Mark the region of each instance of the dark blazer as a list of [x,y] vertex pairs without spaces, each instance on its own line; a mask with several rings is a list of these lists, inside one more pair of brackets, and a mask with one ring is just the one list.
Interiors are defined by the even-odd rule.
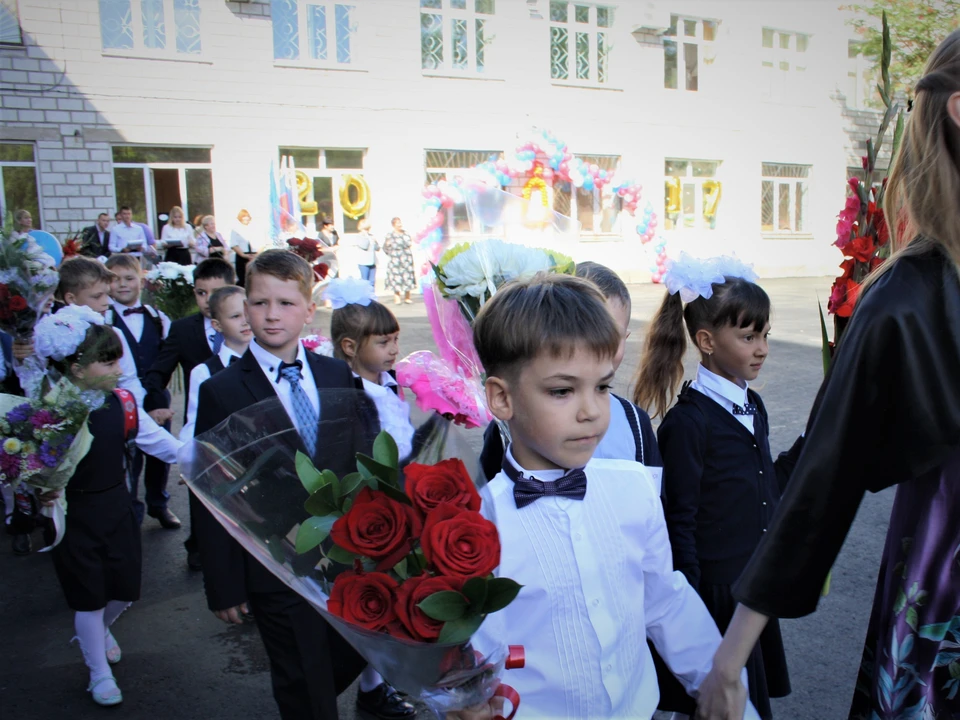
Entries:
[[[248,592],[261,593],[283,591],[287,588],[239,545],[204,508],[195,518],[203,567],[204,581],[209,609],[216,611],[234,607],[246,601]],[[242,358],[209,379],[200,386],[195,435],[199,435],[215,427],[234,413],[276,396],[273,384],[265,375],[253,354],[248,350]],[[324,434],[318,439],[317,464],[342,475],[355,466],[355,453],[359,451],[370,452],[376,430],[356,432],[362,411],[356,407],[344,423],[337,425],[344,430],[331,437],[329,420],[333,420],[328,402],[321,402],[321,415]],[[352,373],[345,362],[307,352],[306,357],[318,389],[350,389],[350,399],[359,396],[355,391]]]
[[104,231],[103,242],[101,243],[99,238],[98,227],[94,225],[83,229],[81,239],[81,246],[80,253],[81,255],[93,258],[110,255],[109,246],[109,231]]
[[204,329],[204,320],[202,314],[197,313],[172,322],[167,338],[163,342],[156,360],[146,374],[142,381],[146,394],[143,408],[148,412],[155,409],[169,407],[169,401],[165,391],[178,364],[182,367],[185,381],[189,380],[190,373],[195,366],[206,361],[212,354]]
[[803,445],[803,438],[799,438],[791,449],[774,462],[769,447],[769,426],[765,407],[758,393],[748,391],[749,402],[758,406],[753,434],[719,403],[686,385],[676,405],[667,413],[659,429],[659,444],[665,467],[664,504],[675,569],[680,570],[696,590],[701,582],[712,585],[732,585],[737,580],[770,524]]
[[5,375],[0,388],[1,391],[7,394],[23,396],[24,394],[20,386],[19,379],[16,374],[14,368],[14,361],[12,351],[13,337],[9,334],[0,330],[0,350],[2,350],[2,359],[5,369]]

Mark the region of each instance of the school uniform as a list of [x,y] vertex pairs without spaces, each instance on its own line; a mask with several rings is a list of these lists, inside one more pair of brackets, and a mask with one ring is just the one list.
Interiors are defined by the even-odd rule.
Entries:
[[[170,328],[170,320],[163,312],[138,302],[129,308],[114,301],[107,315],[108,322],[122,333],[134,362],[138,378],[143,384],[147,372],[157,359],[163,340]],[[167,508],[169,498],[167,491],[169,465],[151,456],[145,456],[137,450],[131,475],[131,493],[138,519],[142,521],[145,510],[153,512]],[[138,497],[140,471],[143,469],[146,509]],[[168,432],[172,426],[168,420],[161,425]],[[165,401],[169,407],[170,394],[165,390]]]
[[[336,696],[350,685],[366,663],[309,604],[280,581],[236,543],[204,507],[196,515],[208,606],[212,610],[225,610],[248,601],[270,660],[274,696],[283,719],[337,718]],[[322,402],[317,390],[349,389],[349,396],[342,396],[348,404],[357,399],[352,373],[344,362],[308,352],[299,344],[297,358],[301,365],[300,385],[319,419],[324,436],[317,438],[316,466],[330,469],[340,476],[354,466],[355,451],[370,452],[376,429],[360,426],[361,410],[354,403],[350,413],[343,414],[328,407],[332,399]],[[244,356],[200,385],[195,434],[200,435],[235,413],[267,399],[279,398],[289,416],[283,423],[296,416],[290,383],[279,376],[281,361],[253,341]],[[284,429],[269,427],[273,420],[266,417],[257,430],[268,434]]]
[[357,389],[363,390],[374,403],[377,414],[376,425],[382,430],[389,432],[398,446],[399,459],[408,458],[413,450],[415,430],[410,421],[410,407],[402,397],[402,393],[393,372],[380,372],[379,384],[372,382],[354,373],[354,382]]
[[219,372],[242,356],[224,344],[219,352],[193,368],[190,373],[188,386],[186,419],[178,438],[183,442],[188,442],[193,439],[196,421],[199,391],[200,385],[208,379]]
[[[774,463],[769,449],[769,426],[766,410],[758,393],[717,376],[701,366],[696,381],[684,387],[674,408],[669,411],[659,429],[659,442],[669,480],[664,485],[665,510],[675,568],[684,574],[703,599],[722,632],[726,630],[736,606],[731,590],[769,526],[803,444],[802,437]],[[772,718],[769,697],[784,697],[791,692],[779,623],[772,617],[747,664],[750,696],[762,718]]]
[[[480,626],[481,643],[490,632],[526,648],[526,666],[510,672],[509,682],[522,696],[524,718],[651,718],[658,705],[658,681],[646,639],[650,639],[689,693],[697,690],[708,673],[721,636],[703,603],[681,574],[674,571],[661,502],[645,469],[634,461],[593,459],[583,469],[583,496],[563,495],[563,484],[577,474],[560,470],[528,471],[521,468],[508,450],[502,471],[481,490],[482,513],[496,524],[504,551],[496,575],[511,578],[523,586],[514,602]],[[526,504],[521,493],[532,478],[547,488],[540,497]]]
[[[51,552],[57,575],[69,607],[76,611],[92,611],[104,608],[109,600],[132,602],[140,598],[141,557],[140,530],[130,499],[127,483],[126,446],[127,436],[124,406],[116,393],[109,393],[102,407],[90,413],[88,421],[93,440],[89,451],[78,465],[65,490],[68,508],[64,538]],[[180,444],[154,424],[136,431],[136,443],[142,450],[167,462],[175,462]]]

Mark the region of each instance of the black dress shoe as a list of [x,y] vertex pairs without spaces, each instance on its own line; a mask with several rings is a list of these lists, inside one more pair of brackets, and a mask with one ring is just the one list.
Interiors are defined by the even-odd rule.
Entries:
[[356,704],[359,709],[382,720],[398,720],[412,718],[416,715],[416,708],[410,702],[406,701],[398,691],[387,683],[382,683],[369,692],[358,691]]
[[12,550],[15,555],[22,556],[29,555],[32,550],[32,543],[30,535],[22,533],[14,535],[12,542]]
[[177,516],[171,511],[167,507],[148,510],[147,514],[152,517],[158,520],[161,526],[165,529],[177,529],[181,528],[181,522]]
[[189,551],[187,558],[187,563],[190,570],[195,571],[201,571],[202,569],[201,559],[199,551]]

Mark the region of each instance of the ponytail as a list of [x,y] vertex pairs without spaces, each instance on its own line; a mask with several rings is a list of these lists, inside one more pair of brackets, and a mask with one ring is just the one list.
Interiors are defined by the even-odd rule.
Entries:
[[655,416],[664,416],[683,376],[683,359],[687,344],[684,322],[684,307],[679,293],[668,293],[653,319],[645,341],[632,401],[641,409],[655,408]]

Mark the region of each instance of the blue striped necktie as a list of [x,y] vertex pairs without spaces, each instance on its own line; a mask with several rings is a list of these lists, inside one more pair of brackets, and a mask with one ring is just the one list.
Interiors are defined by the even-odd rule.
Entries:
[[306,447],[311,458],[315,455],[317,438],[318,422],[318,416],[301,384],[302,374],[302,365],[299,360],[293,363],[281,362],[278,372],[277,381],[283,379],[290,383],[292,404],[297,429]]

